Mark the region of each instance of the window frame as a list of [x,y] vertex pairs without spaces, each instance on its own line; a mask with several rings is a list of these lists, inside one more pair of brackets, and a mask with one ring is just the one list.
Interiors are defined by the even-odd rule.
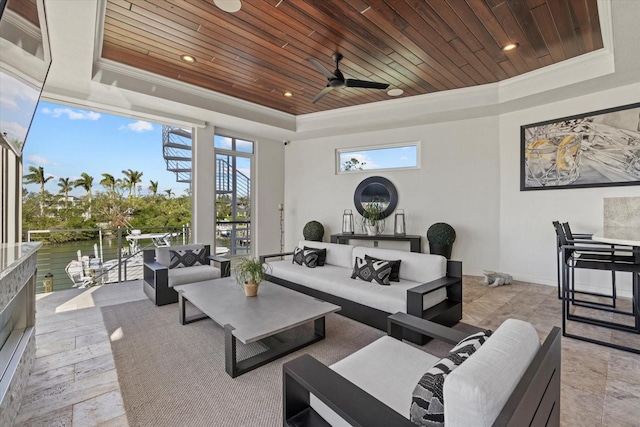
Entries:
[[[386,144],[359,146],[360,147],[338,148],[335,151],[335,169],[336,175],[358,173],[380,171],[396,171],[421,169],[421,140],[413,140],[415,141],[410,141]],[[376,168],[348,171],[342,171],[341,168],[340,158],[341,154],[352,152],[359,152],[395,148],[413,147],[414,145],[416,148],[416,165],[412,166],[387,168]]]

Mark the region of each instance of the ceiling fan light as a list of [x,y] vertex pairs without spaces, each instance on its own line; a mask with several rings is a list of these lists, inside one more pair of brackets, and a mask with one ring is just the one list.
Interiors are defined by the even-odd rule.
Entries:
[[183,62],[191,63],[192,64],[196,62],[196,58],[190,55],[181,55],[180,58]]
[[214,0],[214,4],[220,9],[226,12],[233,13],[238,12],[241,8],[241,1],[239,0]]
[[393,88],[395,89],[390,89],[387,93],[388,95],[393,97],[402,95],[404,91],[403,90],[398,88]]
[[282,94],[286,97],[291,97],[293,96],[292,92],[288,91],[286,91]]
[[517,43],[509,43],[504,46],[503,46],[502,50],[505,52],[507,52],[515,49],[520,45]]

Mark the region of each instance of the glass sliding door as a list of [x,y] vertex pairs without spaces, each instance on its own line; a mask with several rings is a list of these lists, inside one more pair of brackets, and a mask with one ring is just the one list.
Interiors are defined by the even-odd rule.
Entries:
[[215,140],[216,164],[216,253],[224,256],[247,255],[251,253],[251,199],[252,186],[251,177],[253,150],[253,142],[226,136],[216,135]]

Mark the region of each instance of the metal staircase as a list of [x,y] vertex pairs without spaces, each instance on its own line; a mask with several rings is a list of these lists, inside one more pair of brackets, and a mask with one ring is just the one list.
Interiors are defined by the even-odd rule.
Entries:
[[192,147],[191,132],[178,127],[164,126],[163,124],[162,131],[163,154],[166,164],[167,170],[176,174],[176,182],[191,183],[192,162]]

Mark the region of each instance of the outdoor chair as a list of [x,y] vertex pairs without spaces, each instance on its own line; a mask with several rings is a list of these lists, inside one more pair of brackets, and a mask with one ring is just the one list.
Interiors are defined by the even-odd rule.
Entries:
[[177,246],[165,246],[143,251],[144,268],[143,285],[145,293],[155,304],[159,306],[178,302],[178,294],[172,287],[179,285],[230,276],[230,259],[210,255],[210,245],[198,244]]
[[[480,345],[479,338],[405,313],[397,313],[388,317],[388,334],[329,367],[306,354],[283,365],[283,425],[288,426],[398,426],[415,427],[414,421],[420,420],[419,425],[427,418],[438,420],[433,425],[444,425],[448,427],[489,426],[559,426],[560,419],[561,340],[559,328],[554,326],[541,346],[537,331],[530,323],[509,318]],[[456,346],[445,358],[437,357],[402,340],[403,329],[408,329]],[[436,415],[425,415],[417,406],[421,398],[434,406]],[[436,372],[446,373],[446,380],[438,378]],[[474,353],[469,346],[477,348]]]

